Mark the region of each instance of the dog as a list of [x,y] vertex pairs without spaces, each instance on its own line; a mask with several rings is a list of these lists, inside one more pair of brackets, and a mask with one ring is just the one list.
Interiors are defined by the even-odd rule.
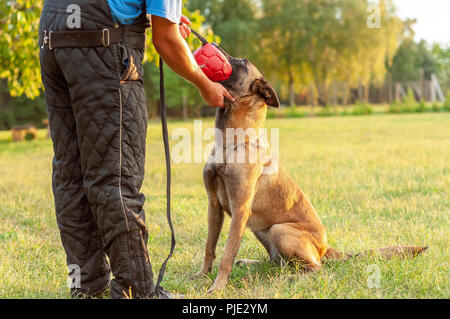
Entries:
[[[264,126],[268,106],[278,108],[280,103],[276,92],[262,74],[250,61],[227,56],[233,68],[231,77],[222,83],[235,98],[236,102],[226,101],[224,109],[218,109],[216,115],[216,144],[203,170],[203,178],[208,198],[208,230],[203,267],[192,278],[207,275],[211,270],[215,256],[215,250],[223,224],[225,214],[231,216],[230,231],[216,278],[208,293],[224,289],[228,279],[246,227],[249,227],[259,241],[266,249],[271,261],[281,263],[287,260],[296,260],[305,271],[318,271],[325,259],[343,259],[377,252],[387,258],[395,256],[406,258],[415,256],[428,247],[387,247],[354,255],[342,253],[327,245],[327,233],[318,215],[309,200],[285,169],[271,153],[270,148],[256,132]],[[236,142],[236,138],[226,138],[230,129],[241,130],[251,133],[244,136],[246,140]],[[238,152],[245,150],[245,161],[241,162],[234,160]],[[256,160],[250,161],[249,153],[257,152],[258,156]],[[272,169],[271,173],[263,173],[268,168]],[[243,260],[242,263],[251,263],[254,261]]]

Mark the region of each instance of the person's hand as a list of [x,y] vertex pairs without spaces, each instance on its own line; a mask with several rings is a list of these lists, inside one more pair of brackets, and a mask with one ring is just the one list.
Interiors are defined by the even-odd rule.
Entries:
[[191,31],[189,27],[187,26],[191,24],[190,20],[185,16],[183,14],[180,19],[179,29],[181,36],[185,39],[190,35]]
[[[206,76],[198,65],[186,41],[182,40],[182,33],[187,36],[190,33],[186,25],[182,26],[176,24],[164,18],[152,14],[152,40],[156,50],[168,66],[180,76],[190,82],[198,88],[202,97],[208,105],[215,107],[224,107],[224,99],[226,98],[233,102],[236,100],[233,97],[223,85],[212,81]],[[182,23],[190,24],[190,22],[185,16],[180,19]]]
[[225,98],[233,102],[236,100],[234,98],[223,85],[219,83],[211,81],[208,81],[207,84],[201,87],[200,90],[201,95],[207,104],[213,107],[217,107],[224,108],[224,98]]

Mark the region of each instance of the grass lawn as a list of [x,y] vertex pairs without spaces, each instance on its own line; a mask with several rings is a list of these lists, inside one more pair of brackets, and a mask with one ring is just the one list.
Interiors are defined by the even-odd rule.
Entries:
[[[191,298],[449,298],[450,120],[450,113],[435,114],[377,115],[370,116],[268,120],[267,126],[280,129],[280,152],[281,160],[315,206],[327,229],[330,245],[340,250],[356,252],[371,248],[397,244],[430,246],[429,250],[414,260],[381,260],[375,257],[328,263],[317,273],[301,274],[293,267],[280,268],[269,263],[264,249],[248,230],[245,235],[237,257],[263,260],[260,265],[234,267],[226,290],[211,296],[206,295],[206,290],[213,282],[228,232],[229,218],[227,218],[217,250],[218,259],[209,278],[187,279],[201,267],[207,231],[206,217],[207,201],[202,182],[202,164],[173,164],[173,212],[178,244],[173,258],[169,264],[163,285],[168,289]],[[39,131],[40,139],[30,142],[10,143],[10,132],[0,132],[0,298],[68,298],[65,257],[55,220],[51,187],[51,166],[52,152],[51,141],[45,138],[45,131]],[[146,178],[142,189],[147,198],[146,209],[150,235],[149,248],[155,274],[168,253],[170,244],[170,234],[165,217],[165,168],[160,123],[149,124],[146,171]],[[193,129],[193,122],[169,122],[169,128],[186,127]],[[369,288],[367,283],[379,271],[379,288]],[[213,120],[203,122],[203,128],[213,126]]]

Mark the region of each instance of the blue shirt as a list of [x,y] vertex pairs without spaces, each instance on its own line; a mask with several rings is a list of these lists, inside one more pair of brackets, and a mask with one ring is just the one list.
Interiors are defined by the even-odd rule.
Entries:
[[149,14],[159,16],[167,19],[174,23],[179,23],[182,11],[182,0],[108,0],[114,22],[118,22],[124,25],[131,25],[137,17],[141,14],[145,3],[146,7],[146,13]]

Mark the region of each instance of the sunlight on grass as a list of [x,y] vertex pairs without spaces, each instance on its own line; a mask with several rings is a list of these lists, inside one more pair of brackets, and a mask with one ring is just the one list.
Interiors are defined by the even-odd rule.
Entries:
[[[377,115],[357,117],[270,119],[266,126],[280,128],[280,152],[281,160],[315,206],[327,229],[330,245],[340,250],[356,252],[371,248],[397,244],[429,246],[430,250],[415,260],[382,260],[370,258],[328,263],[316,274],[299,273],[293,266],[280,268],[269,263],[265,251],[248,230],[245,235],[237,258],[257,259],[265,262],[258,265],[234,267],[226,290],[213,296],[206,295],[206,290],[213,283],[228,231],[230,221],[227,217],[217,251],[218,259],[210,276],[191,281],[187,279],[201,267],[207,230],[206,219],[207,200],[202,181],[202,164],[173,164],[173,213],[177,239],[177,247],[163,283],[168,290],[185,294],[188,298],[450,298],[448,278],[449,260],[450,154],[450,114]],[[52,145],[41,130],[38,141],[11,143],[10,132],[0,132],[0,290],[0,298],[67,298],[65,255],[61,244],[54,214],[51,181]],[[150,235],[148,245],[155,274],[169,251],[170,235],[165,215],[165,166],[160,124],[153,122],[149,125],[145,182],[142,189],[147,198],[146,209]],[[377,265],[381,273],[380,288],[368,289],[367,284],[368,274],[367,270],[369,265]],[[187,127],[193,132],[192,122],[170,122],[168,128]],[[213,126],[213,119],[203,122],[203,129]]]

